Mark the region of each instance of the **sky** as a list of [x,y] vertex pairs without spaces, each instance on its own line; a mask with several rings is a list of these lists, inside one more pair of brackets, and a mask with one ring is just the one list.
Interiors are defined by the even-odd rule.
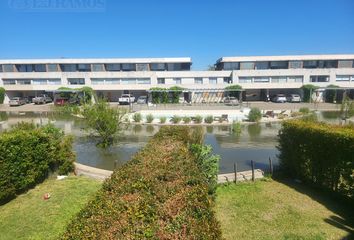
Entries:
[[191,57],[193,62],[192,70],[205,70],[223,56],[293,55],[298,54],[319,54],[354,53],[354,0],[198,0],[126,0],[122,1],[116,0],[0,0],[0,59],[27,58],[130,58],[141,57]]

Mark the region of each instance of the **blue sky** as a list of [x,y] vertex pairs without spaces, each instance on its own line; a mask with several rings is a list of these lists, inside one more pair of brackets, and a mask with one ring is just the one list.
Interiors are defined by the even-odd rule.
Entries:
[[[99,7],[86,10],[74,10],[68,6],[61,9],[34,9],[32,3],[38,4],[50,1],[70,6],[70,2],[79,2],[83,0],[0,0],[0,58],[42,58],[75,57],[79,58],[102,57],[174,57],[191,56],[193,61],[193,70],[203,70],[222,56],[262,55],[311,54],[344,53],[354,53],[354,0],[219,0],[215,1],[201,0],[147,0],[143,1],[93,0],[88,1],[104,1],[105,9]],[[29,6],[26,10],[20,9],[24,6]]]

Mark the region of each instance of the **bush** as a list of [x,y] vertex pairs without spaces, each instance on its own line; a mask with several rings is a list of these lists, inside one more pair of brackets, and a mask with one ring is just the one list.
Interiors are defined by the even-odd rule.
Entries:
[[212,115],[209,115],[205,117],[204,122],[209,124],[213,123],[214,119]]
[[261,111],[257,108],[251,108],[251,109],[248,116],[248,120],[252,122],[259,122],[261,120],[262,116]]
[[105,181],[102,188],[95,197],[79,213],[67,227],[66,231],[60,239],[204,239],[221,239],[221,232],[213,210],[213,195],[207,194],[211,183],[215,183],[216,157],[211,155],[210,147],[194,147],[198,150],[192,151],[191,146],[197,144],[194,140],[192,131],[189,127],[174,126],[172,127],[164,127],[149,141],[147,145],[126,164],[114,171],[110,178]]
[[310,102],[311,98],[311,94],[315,93],[314,92],[314,90],[318,89],[318,87],[311,84],[305,84],[307,85],[303,85],[301,88],[303,91],[303,101],[306,102]]
[[154,116],[152,114],[148,114],[146,117],[146,122],[148,123],[152,123],[154,119]]
[[35,128],[34,124],[22,123],[17,125],[11,130],[0,135],[0,203],[4,203],[13,198],[18,194],[23,192],[34,186],[45,179],[50,172],[58,171],[59,174],[66,174],[74,170],[75,155],[72,151],[72,137],[64,135],[63,131],[51,125],[47,125],[39,128]]
[[172,100],[171,98],[172,103],[179,103],[179,98],[184,88],[177,86],[172,86],[174,87],[170,87],[170,90],[169,88],[171,94]]
[[175,115],[171,118],[171,122],[175,124],[177,124],[181,121],[181,117],[177,115]]
[[308,114],[310,111],[308,107],[301,107],[299,110],[299,112],[304,114]]
[[189,124],[191,122],[191,118],[187,116],[183,117],[183,122],[187,124]]
[[164,117],[160,117],[160,123],[163,124],[166,122],[166,117],[162,116]]
[[2,87],[0,87],[0,104],[3,104],[5,96],[5,89]]
[[85,105],[83,109],[82,114],[84,117],[84,121],[87,130],[91,131],[100,138],[98,146],[105,148],[113,144],[114,140],[116,140],[117,135],[123,130],[123,119],[126,113],[123,109],[115,109],[111,108],[107,102],[103,99],[99,99],[95,104],[91,105]]
[[316,122],[311,122],[299,120],[288,121],[283,122],[281,130],[279,134],[279,144],[278,148],[280,153],[279,158],[281,167],[286,173],[292,177],[300,179],[305,182],[310,183],[331,191],[337,192],[354,200],[354,177],[353,173],[354,169],[354,128],[347,126],[339,126]]
[[133,121],[137,123],[140,123],[142,119],[142,115],[139,113],[134,113],[133,117]]
[[203,117],[199,115],[197,115],[194,119],[194,123],[195,123],[199,124],[202,123],[203,119]]
[[233,135],[234,134],[237,136],[241,135],[242,131],[242,127],[240,122],[238,122],[234,121],[231,126],[232,128]]

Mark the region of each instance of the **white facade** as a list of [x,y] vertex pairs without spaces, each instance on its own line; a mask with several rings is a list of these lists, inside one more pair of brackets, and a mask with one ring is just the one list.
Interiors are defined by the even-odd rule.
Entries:
[[[0,86],[4,87],[7,93],[20,94],[27,96],[35,94],[39,91],[46,91],[55,90],[61,87],[72,87],[89,86],[98,91],[121,91],[125,90],[136,91],[144,91],[154,87],[161,87],[166,88],[177,85],[189,89],[222,89],[231,84],[241,85],[243,89],[250,90],[265,89],[269,90],[298,89],[305,84],[311,84],[321,87],[325,87],[331,84],[344,88],[354,89],[354,53],[344,55],[320,55],[286,56],[233,57],[224,57],[218,60],[215,66],[219,66],[219,70],[213,71],[191,71],[189,67],[192,63],[190,58],[144,58],[118,59],[37,59],[15,60],[0,60]],[[225,63],[234,64],[238,69],[224,70]],[[272,64],[287,64],[287,68],[272,69]],[[63,71],[63,65],[69,65],[75,70]],[[289,67],[294,62],[299,65],[298,69]],[[307,63],[312,68],[305,68]],[[116,68],[112,72],[109,67]],[[162,68],[155,72],[154,68]],[[258,65],[263,68],[257,70]],[[125,64],[128,69],[124,71]],[[176,68],[181,69],[175,72]],[[313,68],[311,64],[315,64]]]

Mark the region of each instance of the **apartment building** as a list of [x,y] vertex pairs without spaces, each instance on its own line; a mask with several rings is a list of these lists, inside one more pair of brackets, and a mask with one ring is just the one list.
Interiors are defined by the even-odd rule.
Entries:
[[354,54],[344,54],[340,55],[310,55],[288,56],[228,57],[222,57],[215,63],[215,71],[191,71],[192,62],[191,58],[144,58],[82,59],[32,59],[0,60],[0,86],[4,87],[7,95],[6,100],[15,96],[35,96],[42,93],[56,90],[60,87],[76,88],[82,86],[90,86],[100,95],[107,97],[111,101],[117,101],[119,96],[123,93],[129,92],[137,96],[146,95],[148,90],[153,87],[168,88],[172,86],[179,86],[184,88],[193,95],[211,95],[218,91],[222,92],[225,87],[234,84],[241,85],[245,89],[244,98],[248,100],[263,100],[266,95],[272,95],[278,93],[301,93],[300,87],[306,84],[312,84],[324,88],[331,84],[336,85],[344,89],[354,89]]

